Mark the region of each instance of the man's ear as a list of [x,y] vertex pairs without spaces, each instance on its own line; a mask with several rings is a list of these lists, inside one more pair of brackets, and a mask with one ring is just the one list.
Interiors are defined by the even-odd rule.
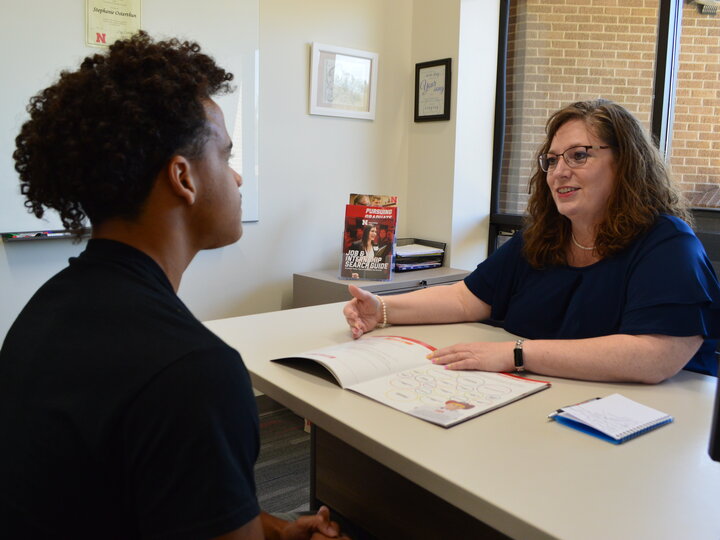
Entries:
[[166,170],[170,188],[177,196],[185,200],[189,206],[194,204],[197,194],[197,186],[193,177],[193,168],[191,163],[186,157],[179,155],[175,155],[171,157],[166,166]]

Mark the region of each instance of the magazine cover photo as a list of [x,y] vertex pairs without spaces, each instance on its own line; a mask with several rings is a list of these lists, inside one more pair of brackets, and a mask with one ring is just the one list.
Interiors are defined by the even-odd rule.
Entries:
[[397,207],[379,207],[350,204],[346,206],[345,225],[343,240],[343,251],[340,274],[343,279],[388,280],[392,278],[392,272],[397,216]]

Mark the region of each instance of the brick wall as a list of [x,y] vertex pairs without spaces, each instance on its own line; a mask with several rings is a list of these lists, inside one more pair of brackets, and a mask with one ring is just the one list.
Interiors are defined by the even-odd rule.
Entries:
[[[543,139],[545,121],[551,113],[573,101],[603,97],[619,102],[636,115],[647,130],[650,125],[658,11],[658,0],[527,0],[512,2],[510,17],[508,53],[506,134],[500,206],[502,212],[523,213],[527,202],[527,181],[531,173],[534,152]],[[718,170],[720,157],[702,155],[716,153],[720,144],[718,84],[720,48],[719,14],[716,18],[698,14],[694,6],[685,6],[681,64],[686,81],[680,80],[675,117],[678,130],[673,146],[672,168],[684,190],[720,201]]]
[[679,69],[670,159],[673,175],[693,207],[720,207],[720,14],[713,16],[700,14],[694,5],[684,5],[683,12]]

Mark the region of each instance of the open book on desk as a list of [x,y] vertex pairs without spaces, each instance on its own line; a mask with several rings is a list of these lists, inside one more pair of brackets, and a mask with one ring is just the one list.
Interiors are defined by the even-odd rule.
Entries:
[[399,336],[365,336],[357,340],[302,353],[291,357],[274,360],[280,362],[302,359],[312,360],[329,371],[341,386],[411,415],[444,427],[449,427],[502,406],[549,387],[550,383],[507,374],[476,371],[453,371],[432,363],[426,358],[434,347],[413,339]]

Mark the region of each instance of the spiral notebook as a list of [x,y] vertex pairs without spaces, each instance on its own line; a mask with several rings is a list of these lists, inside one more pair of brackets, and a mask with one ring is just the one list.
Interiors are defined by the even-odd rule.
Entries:
[[673,421],[673,417],[667,414],[636,402],[619,394],[613,394],[606,397],[563,408],[553,415],[554,420],[562,424],[595,436],[612,443],[619,444]]

